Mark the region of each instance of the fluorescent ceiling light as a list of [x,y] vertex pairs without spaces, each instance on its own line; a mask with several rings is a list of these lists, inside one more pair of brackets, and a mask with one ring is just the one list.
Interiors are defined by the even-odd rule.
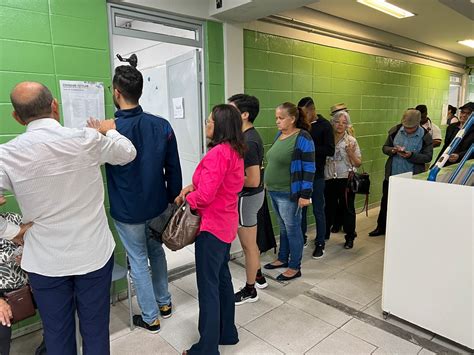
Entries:
[[400,19],[408,17],[415,16],[415,14],[389,3],[384,0],[356,0],[360,3],[375,9],[382,12]]
[[474,48],[474,41],[473,39],[470,39],[466,40],[458,41],[458,43],[469,47]]

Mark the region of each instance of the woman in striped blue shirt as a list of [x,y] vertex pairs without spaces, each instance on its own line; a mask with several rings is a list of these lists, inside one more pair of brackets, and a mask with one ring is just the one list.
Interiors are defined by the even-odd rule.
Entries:
[[265,265],[265,269],[288,268],[276,278],[282,281],[290,280],[301,276],[301,261],[304,243],[301,228],[301,209],[310,204],[315,170],[315,148],[312,138],[308,132],[309,125],[302,109],[291,103],[286,102],[276,107],[276,123],[278,130],[274,143],[267,153],[267,165],[264,180],[272,202],[274,211],[277,217],[280,229],[280,247],[277,260]]

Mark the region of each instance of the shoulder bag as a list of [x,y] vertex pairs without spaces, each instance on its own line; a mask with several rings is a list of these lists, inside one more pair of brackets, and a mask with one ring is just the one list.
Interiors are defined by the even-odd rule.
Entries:
[[192,212],[189,205],[186,200],[184,203],[180,205],[171,218],[162,235],[162,241],[170,250],[175,251],[179,250],[190,244],[194,243],[197,233],[198,235],[201,220],[200,216]]

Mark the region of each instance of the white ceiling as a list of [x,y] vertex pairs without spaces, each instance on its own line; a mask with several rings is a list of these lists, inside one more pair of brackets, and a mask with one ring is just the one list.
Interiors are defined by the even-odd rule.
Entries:
[[[356,2],[356,0],[321,0],[306,7],[322,12],[348,20],[421,42],[436,47],[467,57],[474,57],[474,49],[458,44],[457,40],[474,39],[474,21],[466,16],[474,18],[474,1],[468,0],[445,0],[441,1],[435,0],[388,0],[392,3],[416,14],[416,16],[403,19],[397,19]],[[458,8],[464,12],[464,16],[451,7]],[[449,3],[450,7],[442,3]]]

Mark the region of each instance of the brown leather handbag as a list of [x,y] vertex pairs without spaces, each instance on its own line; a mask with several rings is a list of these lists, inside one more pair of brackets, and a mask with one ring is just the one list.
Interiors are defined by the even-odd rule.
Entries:
[[8,304],[10,305],[13,317],[12,323],[15,323],[30,317],[35,316],[36,312],[33,301],[31,290],[29,285],[26,285],[14,291],[7,292],[3,295]]
[[170,250],[175,251],[179,250],[190,244],[194,243],[197,234],[199,230],[201,219],[199,215],[193,213],[188,203],[185,201],[176,211],[171,218],[165,230],[162,235],[162,241]]

